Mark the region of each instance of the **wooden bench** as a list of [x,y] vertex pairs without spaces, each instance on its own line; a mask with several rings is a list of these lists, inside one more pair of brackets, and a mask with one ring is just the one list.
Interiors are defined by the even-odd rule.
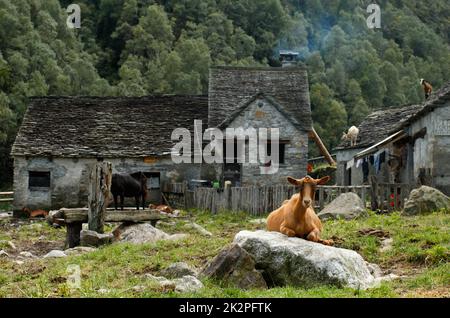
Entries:
[[[82,228],[82,223],[89,223],[88,208],[84,208],[68,209],[64,208],[56,211],[50,211],[48,218],[49,223],[66,224],[66,243],[70,249],[71,248],[80,245],[80,235]],[[105,215],[104,222],[128,222],[132,223],[145,222],[149,222],[155,227],[158,221],[168,218],[157,210],[148,209],[144,210],[129,209],[117,210],[107,209]]]

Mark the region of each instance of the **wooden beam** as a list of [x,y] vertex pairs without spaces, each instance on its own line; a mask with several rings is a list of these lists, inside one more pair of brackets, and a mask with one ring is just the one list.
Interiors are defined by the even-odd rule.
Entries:
[[317,133],[313,127],[309,133],[309,138],[310,138],[315,141],[315,142],[319,149],[320,153],[324,156],[328,163],[332,166],[336,166],[336,163],[323,143],[320,137]]
[[[105,213],[105,222],[143,222],[147,221],[160,220],[166,218],[165,216],[160,214],[158,210],[153,210],[148,209],[144,210],[135,210],[121,211],[107,210]],[[88,208],[79,208],[77,209],[62,209],[57,212],[52,214],[53,219],[63,219],[67,223],[75,223],[79,222],[86,223],[88,222]]]

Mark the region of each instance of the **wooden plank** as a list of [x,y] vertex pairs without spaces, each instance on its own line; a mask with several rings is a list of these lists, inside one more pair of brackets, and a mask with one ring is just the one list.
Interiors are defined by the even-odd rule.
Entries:
[[[159,220],[167,217],[163,215],[157,210],[148,210],[120,211],[122,210],[116,211],[107,210],[105,213],[105,222],[142,222],[154,220]],[[53,219],[58,218],[64,219],[66,223],[80,222],[84,223],[88,222],[88,208],[80,208],[78,209],[62,209],[52,215]]]
[[0,195],[12,195],[15,193],[11,191],[12,192],[0,192]]
[[5,199],[0,199],[0,202],[12,202],[15,200],[12,198],[9,198]]

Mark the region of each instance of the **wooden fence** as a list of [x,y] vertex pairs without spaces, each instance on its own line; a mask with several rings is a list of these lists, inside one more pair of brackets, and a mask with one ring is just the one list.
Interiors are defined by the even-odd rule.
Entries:
[[14,199],[13,198],[14,192],[0,192],[0,203],[5,202],[13,202]]
[[371,209],[375,211],[387,212],[392,211],[398,211],[402,209],[404,205],[405,200],[409,195],[414,186],[407,184],[376,183],[373,182],[371,186]]
[[[166,185],[163,190],[169,199],[170,203],[177,207],[184,208],[194,208],[202,210],[206,210],[216,213],[223,210],[230,211],[245,211],[253,215],[262,215],[272,211],[280,206],[284,200],[288,199],[295,193],[296,189],[294,186],[286,185],[282,185],[254,187],[235,187],[227,189],[199,188],[192,190],[187,189],[186,183],[184,183]],[[326,205],[343,193],[350,192],[356,193],[363,201],[368,209],[379,210],[384,212],[403,209],[404,200],[409,194],[411,190],[411,186],[406,184],[397,184],[377,183],[372,185],[352,186],[318,186],[315,199],[315,207],[316,211],[320,211]]]

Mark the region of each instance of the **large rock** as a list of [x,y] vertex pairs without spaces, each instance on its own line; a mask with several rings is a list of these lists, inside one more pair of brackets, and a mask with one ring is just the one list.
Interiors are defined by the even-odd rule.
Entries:
[[193,276],[187,275],[189,276],[183,276],[183,277],[172,280],[175,284],[175,291],[178,292],[182,293],[191,292],[195,292],[203,288],[204,286],[202,282],[195,277]]
[[83,246],[91,246],[96,247],[107,244],[111,243],[113,241],[114,237],[111,233],[103,234],[98,233],[94,231],[88,230],[82,230],[80,234],[80,244]]
[[356,194],[352,192],[348,192],[340,195],[335,199],[325,206],[323,210],[318,213],[319,218],[323,220],[330,219],[344,219],[349,220],[368,215],[364,204],[360,197]]
[[5,258],[9,258],[10,257],[8,253],[6,251],[2,250],[0,250],[0,258],[5,257]]
[[189,266],[189,265],[183,262],[172,263],[169,267],[161,271],[161,275],[165,277],[173,279],[176,278],[180,278],[184,276],[197,276],[197,271]]
[[68,256],[62,251],[60,250],[52,250],[43,257],[44,258],[63,258]]
[[290,238],[280,233],[261,231],[252,232],[248,231],[242,231],[237,234],[234,241],[244,248],[248,253],[252,255],[256,263],[256,267],[263,270],[263,274],[268,284],[276,286],[292,285],[293,286],[310,287],[324,285],[346,286],[357,289],[365,289],[374,286],[377,282],[363,258],[355,251],[327,246],[297,238]]
[[76,247],[67,249],[63,252],[67,255],[81,255],[81,254],[93,252],[97,250],[98,249],[90,247],[84,246],[78,246]]
[[158,229],[147,223],[135,224],[128,224],[124,223],[119,226],[113,231],[114,237],[118,240],[122,242],[128,242],[136,244],[148,243],[152,243],[156,242],[160,240],[177,240],[182,239],[187,236],[183,234],[178,234],[170,235]]
[[150,274],[146,274],[146,277],[149,279],[160,288],[164,291],[173,291],[182,293],[189,292],[195,292],[204,287],[203,283],[193,276],[185,276],[171,280],[170,280],[165,277],[158,276],[154,276]]
[[427,186],[421,186],[420,188],[412,190],[409,197],[405,203],[403,212],[409,215],[413,215],[429,213],[443,209],[450,209],[450,198],[437,189]]
[[255,269],[255,262],[250,254],[237,244],[233,244],[230,246],[225,248],[202,270],[201,275],[204,276],[219,280],[242,289],[261,288],[267,288],[267,285],[261,273]]

